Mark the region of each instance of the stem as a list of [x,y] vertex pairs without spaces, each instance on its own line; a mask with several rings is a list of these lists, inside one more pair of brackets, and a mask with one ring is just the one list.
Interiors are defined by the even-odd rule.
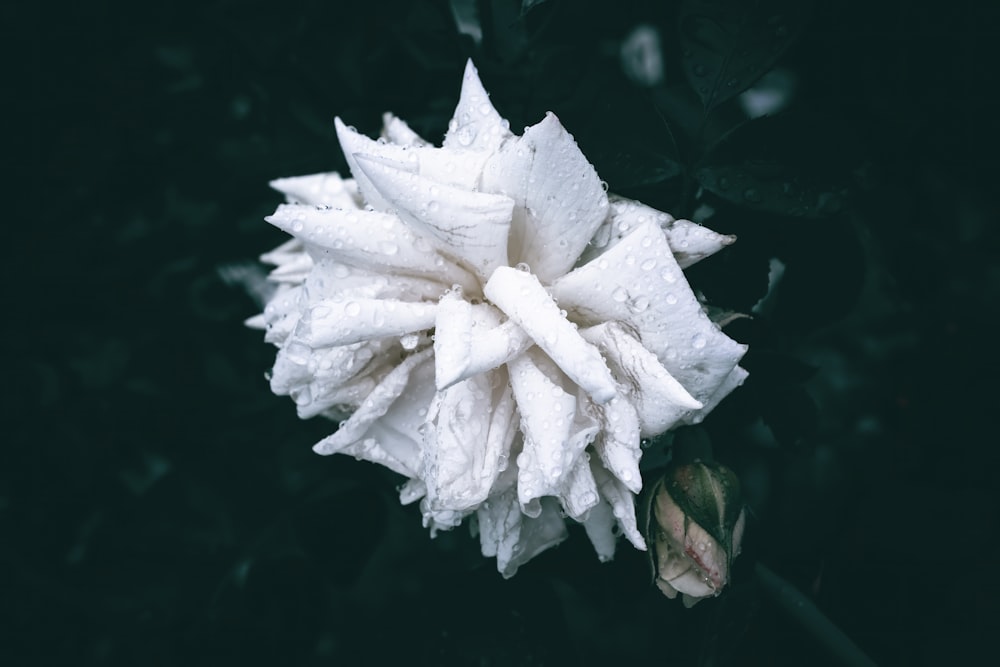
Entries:
[[766,593],[783,609],[799,622],[807,632],[820,642],[845,665],[864,667],[877,667],[876,663],[869,658],[850,638],[822,613],[814,603],[791,584],[759,562],[755,565],[758,579]]

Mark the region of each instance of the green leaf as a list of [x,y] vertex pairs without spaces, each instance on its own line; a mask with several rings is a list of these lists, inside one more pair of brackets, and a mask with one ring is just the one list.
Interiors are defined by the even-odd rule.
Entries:
[[846,206],[850,197],[850,174],[858,159],[854,151],[852,137],[846,136],[833,124],[805,114],[794,113],[756,119],[739,125],[714,144],[694,172],[695,179],[708,191],[742,207],[787,216],[807,218],[822,218],[840,213]]
[[619,190],[655,184],[674,178],[681,173],[681,166],[673,159],[646,147],[628,144],[597,146],[591,149],[591,158],[602,178],[612,185],[614,189]]
[[592,162],[600,175],[615,191],[656,184],[678,177],[682,172],[678,148],[669,124],[652,101],[631,86],[624,86],[619,83],[602,92],[602,99],[591,112],[590,129],[577,136],[585,153]]
[[683,51],[683,69],[689,82],[701,99],[705,109],[709,111],[748,88],[771,67],[796,37],[805,21],[809,3],[785,0],[688,0],[682,6],[679,17],[680,40]]

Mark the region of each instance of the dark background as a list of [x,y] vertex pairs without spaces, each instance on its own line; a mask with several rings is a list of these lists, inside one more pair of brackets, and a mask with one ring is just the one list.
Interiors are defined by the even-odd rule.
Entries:
[[[815,9],[777,61],[797,77],[795,108],[803,114],[775,135],[753,134],[733,151],[777,150],[795,175],[847,183],[849,203],[821,217],[797,217],[702,192],[677,171],[740,119],[737,106],[721,105],[698,138],[699,99],[684,78],[676,2],[549,0],[519,18],[520,3],[482,3],[483,44],[457,32],[448,4],[429,0],[132,3],[109,1],[5,7],[7,66],[8,228],[3,333],[8,358],[0,471],[0,663],[7,665],[322,665],[329,664],[540,665],[578,664],[836,665],[834,654],[771,597],[753,574],[759,561],[796,586],[880,665],[954,665],[992,649],[997,623],[998,518],[994,308],[1000,295],[995,199],[999,97],[994,66],[1000,15],[985,2],[841,2]],[[263,219],[280,200],[265,184],[275,177],[346,168],[334,138],[333,115],[372,135],[389,109],[431,140],[443,135],[469,56],[474,57],[494,103],[516,131],[554,110],[613,189],[682,215],[707,201],[717,212],[708,224],[741,240],[689,274],[715,305],[745,312],[766,293],[769,257],[778,256],[787,269],[768,310],[733,325],[732,336],[751,344],[751,379],[697,430],[741,477],[754,516],[728,593],[687,611],[651,587],[645,556],[622,543],[615,562],[599,565],[581,530],[504,582],[464,527],[430,541],[414,507],[399,507],[393,473],[343,457],[318,458],[309,449],[333,425],[297,420],[290,401],[270,395],[264,376],[275,352],[240,322],[257,311],[253,300],[221,276],[283,240]],[[620,41],[641,21],[660,28],[666,65],[663,83],[646,90],[625,78],[617,56]]]

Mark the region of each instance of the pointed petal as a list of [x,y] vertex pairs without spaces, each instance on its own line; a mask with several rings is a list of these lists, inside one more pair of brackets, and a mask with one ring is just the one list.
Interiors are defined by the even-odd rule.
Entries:
[[600,433],[594,444],[595,449],[606,469],[623,483],[632,493],[638,493],[641,489],[642,482],[638,464],[641,454],[638,417],[634,406],[622,397],[618,396],[602,406],[595,406],[600,415],[601,427]]
[[397,168],[370,156],[357,155],[356,159],[360,167],[385,200],[413,230],[436,245],[441,251],[463,263],[483,278],[488,277],[496,267],[507,264],[507,245],[513,201],[507,197],[466,190],[438,183],[427,178]]
[[357,184],[351,179],[344,180],[336,172],[327,172],[301,176],[277,179],[270,182],[272,188],[286,195],[288,203],[318,206],[329,206],[338,208],[355,209],[361,208],[361,197],[358,191]]
[[617,392],[615,381],[596,347],[584,340],[576,329],[560,312],[558,307],[534,274],[507,267],[498,267],[484,287],[484,294],[512,320],[520,326],[559,366],[565,373],[598,403],[603,403],[611,399]]
[[619,243],[600,256],[559,279],[550,286],[550,293],[583,325],[618,320],[626,323],[636,332],[645,347],[655,353],[663,366],[698,401],[704,403],[718,388],[746,351],[746,347],[729,338],[710,321],[682,274],[657,224],[650,219],[634,229]]
[[727,396],[734,390],[743,384],[749,374],[746,370],[737,365],[724,380],[712,395],[705,400],[704,407],[685,416],[683,422],[687,424],[697,424],[702,422],[705,416],[710,412]]
[[244,325],[251,329],[263,330],[267,328],[267,323],[263,314],[261,313],[248,318],[244,320]]
[[643,347],[641,342],[619,322],[607,322],[581,331],[583,337],[598,347],[608,360],[616,378],[627,387],[628,393],[637,411],[641,428],[640,437],[651,437],[667,431],[692,411],[704,406],[692,397],[677,380],[672,377],[652,352]]
[[435,379],[438,390],[442,391],[458,382],[468,368],[472,345],[472,331],[474,324],[473,306],[459,293],[450,290],[444,294],[439,302],[436,316],[434,340]]
[[263,314],[267,329],[264,341],[275,344],[282,344],[292,332],[300,319],[301,304],[304,298],[302,286],[279,285],[278,290],[265,306]]
[[290,284],[295,285],[304,282],[313,268],[314,262],[311,256],[304,252],[294,257],[293,257],[282,263],[269,273],[267,277],[271,282]]
[[411,276],[432,277],[447,284],[460,284],[474,291],[478,291],[478,283],[470,274],[447,260],[430,245],[427,240],[416,234],[399,217],[379,212],[338,209],[319,209],[307,206],[283,205],[264,220],[308,243],[315,255],[348,263],[353,266],[375,270],[380,273],[397,273]]
[[511,136],[509,125],[499,114],[490,102],[489,97],[479,78],[477,70],[470,59],[466,64],[461,91],[460,100],[456,108],[443,142],[446,148],[462,148],[480,151],[494,151],[503,140]]
[[316,302],[301,318],[296,329],[296,335],[310,346],[314,347],[344,345],[386,336],[396,336],[433,327],[438,304],[419,302],[408,302],[391,299],[369,299],[359,298],[348,300],[323,299]]
[[482,178],[482,190],[510,196],[515,202],[510,249],[512,263],[523,262],[529,265],[543,283],[547,283],[570,270],[607,214],[608,200],[597,174],[581,152],[573,138],[561,125],[555,115],[549,113],[541,123],[526,129],[523,136],[505,143],[486,165]]
[[[356,156],[360,153],[399,163],[401,167],[410,164],[409,157],[412,153],[414,160],[417,156],[403,147],[387,143],[379,143],[359,133],[352,127],[346,126],[338,116],[335,120],[335,127],[342,150],[363,201],[378,211],[386,211],[391,207],[370,180],[365,172],[359,168]],[[417,166],[415,160],[411,165],[416,172]]]
[[471,514],[475,510],[454,510],[446,508],[432,508],[426,495],[421,501],[420,505],[422,516],[423,526],[430,529],[430,534],[431,538],[435,538],[439,531],[445,530],[450,530],[461,524],[465,517]]
[[424,497],[426,493],[426,487],[422,479],[418,478],[414,478],[407,481],[400,489],[400,503],[405,506],[417,501]]
[[381,136],[393,144],[408,147],[416,147],[429,145],[429,143],[412,130],[406,122],[391,113],[387,112],[383,114],[383,128]]
[[486,163],[492,153],[480,151],[444,149],[428,147],[416,149],[419,163],[418,173],[422,176],[443,185],[451,185],[466,190],[480,190],[479,184]]
[[478,508],[478,516],[482,554],[488,557],[496,556],[498,569],[504,578],[511,578],[519,567],[543,551],[558,544],[569,535],[559,511],[558,504],[554,499],[546,498],[542,500],[540,513],[537,518],[526,517],[519,511],[516,493],[511,489],[491,499]]
[[437,388],[442,390],[455,383],[478,374],[492,370],[523,352],[533,344],[529,336],[511,320],[498,325],[501,315],[499,310],[487,304],[472,305],[458,293],[450,290],[439,302],[435,328],[435,355]]
[[315,350],[296,335],[290,338],[279,352],[272,373],[270,384],[272,391],[278,395],[287,395],[304,383],[317,381],[325,385],[336,386],[347,382],[368,370],[368,366],[376,356],[383,354],[389,346],[385,341],[375,341]]
[[261,262],[278,266],[296,260],[302,256],[307,256],[302,241],[295,238],[291,238],[276,248],[267,253],[263,254],[259,258]]
[[605,562],[610,561],[615,554],[617,538],[613,531],[615,519],[611,506],[602,499],[590,512],[584,524],[585,530],[594,547],[600,561]]
[[600,501],[596,484],[590,469],[589,456],[585,454],[578,457],[564,483],[562,491],[558,495],[562,507],[567,516],[581,522],[586,522],[590,512]]
[[397,299],[402,301],[415,302],[423,301],[430,302],[436,301],[444,290],[444,286],[433,277],[413,277],[402,274],[393,275],[391,280],[385,271],[369,268],[354,266],[330,259],[318,260],[301,289],[309,295],[310,302],[316,302],[323,299],[346,300],[357,298],[370,299]]
[[298,416],[303,419],[335,411],[338,415],[353,412],[391,370],[392,354],[398,355],[398,346],[394,350],[389,338],[331,348],[313,350],[306,365],[308,373],[308,384],[293,385],[283,392],[277,382],[284,377],[284,366],[293,363],[280,354],[272,375],[272,389],[276,394],[289,393],[296,402]]
[[425,434],[422,475],[426,483],[429,508],[463,510],[474,508],[486,499],[500,471],[501,463],[507,460],[517,426],[514,398],[504,372],[499,372],[497,377],[487,374],[479,375],[452,386],[437,395],[427,416],[430,427]]
[[664,229],[669,244],[681,268],[686,268],[732,244],[737,238],[732,235],[721,235],[708,228],[688,220],[677,220]]
[[636,201],[615,195],[610,197],[609,215],[595,233],[590,245],[581,260],[586,262],[609,250],[638,226],[653,221],[660,227],[679,266],[685,268],[733,243],[735,236],[719,234],[708,228],[688,220],[677,220],[671,215]]
[[[429,359],[433,350],[428,348],[406,358],[383,379],[348,420],[342,423],[336,432],[320,441],[313,448],[318,454],[349,453],[390,467],[410,477],[414,477],[419,467],[419,449],[415,438],[416,426],[411,424],[414,432],[405,434],[391,424],[373,430],[373,426],[390,411],[396,401],[408,390],[412,397],[406,400],[419,402],[428,390],[433,391],[433,366]],[[404,402],[403,413],[407,415],[414,411],[409,402]]]
[[[376,141],[339,123],[337,128],[340,141],[352,173],[358,172],[357,155],[368,155],[399,170],[420,175],[444,185],[453,185],[466,190],[477,190],[485,165],[491,154],[485,151],[456,148],[439,148],[428,145],[401,145]],[[373,185],[364,173],[355,175],[366,201],[378,210],[387,210],[388,206],[383,196],[373,189]]]
[[633,200],[614,195],[609,195],[609,206],[608,215],[595,232],[589,244],[580,259],[579,264],[588,262],[609,250],[616,245],[638,225],[643,224],[651,220],[664,229],[675,221],[674,217],[669,214],[652,208]]
[[596,421],[589,415],[578,409],[578,400],[571,392],[574,388],[554,364],[536,349],[532,349],[507,363],[510,380],[521,418],[521,428],[524,438],[523,451],[517,456],[518,474],[518,496],[524,513],[535,517],[540,509],[538,499],[544,496],[559,495],[568,476],[585,448],[596,436],[598,427]]
[[597,483],[600,494],[612,508],[612,512],[622,532],[635,548],[645,551],[647,547],[644,539],[638,529],[635,513],[634,496],[618,479],[610,474],[597,462],[591,460],[592,472]]

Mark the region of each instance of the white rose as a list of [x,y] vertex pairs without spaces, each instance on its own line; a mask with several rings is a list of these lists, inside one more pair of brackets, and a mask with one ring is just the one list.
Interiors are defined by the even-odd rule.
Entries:
[[295,237],[264,257],[279,287],[261,315],[251,320],[279,350],[271,378],[273,392],[294,398],[301,418],[322,415],[341,422],[337,431],[314,446],[320,454],[345,453],[384,465],[410,479],[400,491],[404,504],[420,500],[425,524],[433,531],[451,528],[472,514],[485,556],[495,556],[503,576],[567,536],[566,517],[582,524],[602,561],[613,557],[617,531],[637,548],[646,549],[635,519],[634,500],[640,489],[640,441],[682,424],[697,422],[747,377],[737,364],[746,350],[711,322],[680,271],[733,240],[625,198],[608,197],[595,171],[553,113],[517,137],[494,109],[470,61],[466,69],[459,103],[441,148],[431,146],[399,119],[386,113],[382,139],[372,141],[336,119],[337,132],[354,179],[331,173],[276,180],[272,185],[289,199],[267,220]]

